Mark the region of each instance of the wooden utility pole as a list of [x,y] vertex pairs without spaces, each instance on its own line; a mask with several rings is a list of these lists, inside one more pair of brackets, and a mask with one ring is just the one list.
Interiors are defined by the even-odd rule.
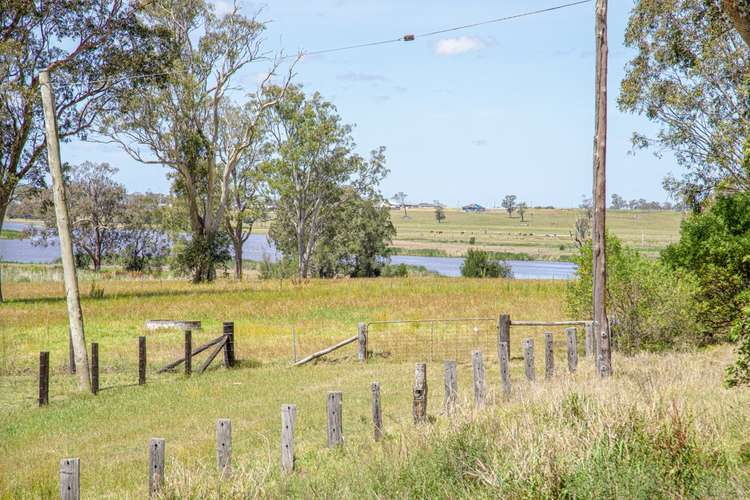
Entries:
[[76,369],[79,381],[79,390],[84,391],[91,390],[88,359],[83,324],[83,318],[80,302],[78,283],[73,253],[73,249],[60,155],[54,98],[48,71],[44,70],[39,75],[43,106],[48,159],[53,185],[53,197],[60,245],[70,330],[73,347]]
[[606,311],[606,284],[607,280],[605,238],[606,200],[606,154],[607,132],[607,67],[608,55],[607,32],[607,0],[596,0],[596,90],[593,189],[593,200],[594,208],[592,228],[593,270],[593,307],[594,333],[597,338],[597,368],[601,376],[608,376],[612,373],[609,329]]

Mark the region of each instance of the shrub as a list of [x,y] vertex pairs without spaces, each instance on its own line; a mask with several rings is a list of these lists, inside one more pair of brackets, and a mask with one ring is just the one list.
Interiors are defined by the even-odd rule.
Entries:
[[298,274],[298,268],[296,260],[286,257],[277,262],[273,262],[267,254],[263,254],[263,259],[259,264],[260,279],[286,279],[294,277]]
[[[668,348],[683,347],[696,343],[699,339],[699,330],[694,319],[692,295],[695,289],[693,281],[687,277],[682,277],[660,262],[647,260],[636,251],[624,245],[615,236],[607,235],[607,304],[614,346],[622,352],[631,353],[643,350],[656,351]],[[566,300],[569,313],[574,317],[592,318],[592,253],[591,242],[587,241],[574,261],[578,264],[577,278],[567,285]]]
[[512,278],[512,272],[509,266],[501,261],[491,258],[488,252],[481,250],[469,249],[466,257],[461,267],[461,275],[465,277],[475,277],[484,278],[489,277],[496,278],[500,277],[505,278]]
[[726,381],[727,386],[732,387],[742,385],[750,385],[750,307],[744,309],[744,315],[741,319],[736,321],[731,331],[731,337],[738,342],[737,355],[737,359],[734,364],[727,368]]

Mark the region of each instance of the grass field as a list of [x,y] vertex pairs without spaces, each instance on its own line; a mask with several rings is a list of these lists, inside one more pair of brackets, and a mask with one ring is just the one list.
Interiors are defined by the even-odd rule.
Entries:
[[[432,209],[408,209],[409,219],[402,218],[403,213],[392,209],[391,218],[398,232],[392,246],[407,249],[434,249],[451,256],[462,256],[470,245],[470,238],[474,238],[476,247],[491,251],[528,254],[532,259],[556,259],[573,254],[575,250],[571,234],[574,230],[576,219],[583,211],[574,209],[529,209],[525,215],[525,223],[515,214],[511,219],[504,210],[488,210],[482,213],[466,213],[456,209],[445,209],[446,219],[438,225]],[[611,210],[607,213],[607,229],[619,237],[627,244],[642,251],[644,255],[654,257],[668,244],[677,241],[682,214],[671,211],[649,211]]]
[[[472,411],[470,360],[459,359],[459,387],[463,411],[451,421],[442,415],[442,365],[437,360],[428,366],[430,424],[415,428],[411,422],[412,362],[391,362],[380,359],[359,365],[352,345],[326,362],[290,369],[290,330],[295,327],[301,355],[356,333],[357,321],[435,317],[493,317],[504,311],[519,319],[563,319],[562,283],[432,278],[311,281],[303,285],[254,281],[194,286],[183,282],[121,279],[96,282],[105,291],[102,299],[83,299],[88,341],[100,342],[103,389],[98,396],[76,395],[74,377],[65,373],[67,326],[60,282],[7,283],[8,303],[0,305],[0,498],[56,498],[59,460],[68,456],[81,457],[84,498],[144,498],[147,490],[147,444],[150,436],[166,439],[168,498],[324,497],[493,497],[646,498],[747,497],[750,491],[749,391],[722,389],[723,368],[731,361],[731,348],[719,347],[692,353],[615,358],[616,375],[603,382],[594,377],[590,359],[582,359],[576,375],[566,374],[560,339],[555,379],[545,382],[541,375],[541,348],[537,353],[538,382],[523,382],[519,347],[514,348],[512,364],[513,394],[507,401],[497,395],[499,374],[492,351],[487,353],[490,406],[482,412]],[[230,371],[217,366],[203,375],[186,379],[180,373],[156,375],[154,369],[181,354],[180,332],[148,333],[149,381],[145,387],[136,387],[136,341],[145,320],[155,318],[201,319],[205,332],[194,333],[194,343],[215,335],[224,320],[235,320],[238,367]],[[284,402],[297,404],[297,472],[287,479],[278,475],[279,408]],[[219,417],[232,418],[234,475],[220,483],[215,472],[214,424]],[[344,449],[325,449],[325,394],[330,389],[344,392]],[[51,405],[43,409],[35,408],[37,358],[39,350],[50,350],[52,370]],[[369,383],[375,379],[381,382],[386,440],[378,444],[371,442]],[[541,330],[513,330],[513,339],[532,335],[541,347]]]

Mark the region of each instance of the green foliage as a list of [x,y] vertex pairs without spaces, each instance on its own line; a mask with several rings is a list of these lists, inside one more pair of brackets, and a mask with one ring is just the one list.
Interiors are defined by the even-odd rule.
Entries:
[[735,322],[730,333],[732,338],[736,340],[738,344],[737,351],[737,359],[734,364],[728,367],[725,381],[727,386],[732,387],[740,385],[750,385],[750,307],[746,307],[743,311],[742,317]]
[[707,340],[712,340],[728,332],[730,325],[742,317],[743,308],[750,304],[750,193],[744,192],[726,196],[719,196],[708,210],[692,215],[682,223],[680,241],[664,250],[662,254],[664,261],[673,268],[691,274],[699,284],[696,296],[698,317],[703,327]]
[[216,277],[216,266],[225,264],[231,257],[229,250],[229,239],[224,233],[218,233],[208,238],[200,234],[195,235],[191,238],[182,240],[174,249],[173,266],[178,273],[191,276],[194,283],[206,281],[213,281]]
[[[699,339],[699,334],[694,318],[692,296],[695,284],[687,277],[681,277],[662,263],[644,258],[637,251],[622,244],[619,239],[607,234],[607,307],[614,346],[622,352],[631,353],[643,350],[654,351],[668,348],[681,347],[696,343]],[[566,292],[567,309],[573,318],[592,318],[592,254],[590,239],[581,249],[575,261],[578,266],[577,278],[568,284]]]
[[641,114],[662,127],[654,138],[635,134],[633,140],[634,148],[670,149],[686,173],[683,181],[667,180],[666,187],[683,196],[689,205],[696,206],[715,188],[722,183],[746,189],[750,186],[750,172],[741,169],[742,147],[749,130],[748,121],[747,75],[750,69],[750,52],[720,7],[723,2],[699,0],[638,0],[633,8],[625,36],[625,45],[638,51],[627,65],[618,103],[621,110]]
[[294,278],[298,274],[297,264],[294,259],[287,257],[283,257],[280,261],[276,262],[271,261],[267,255],[264,255],[262,261],[257,265],[260,273],[260,278],[264,280],[275,279],[283,280],[284,279]]
[[486,278],[512,278],[512,273],[510,267],[498,260],[491,258],[487,251],[473,249],[469,249],[465,259],[461,266],[461,275],[465,277]]

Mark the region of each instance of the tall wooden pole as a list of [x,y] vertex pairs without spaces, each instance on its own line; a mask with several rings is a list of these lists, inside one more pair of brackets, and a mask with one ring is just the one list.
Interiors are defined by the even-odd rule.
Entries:
[[55,110],[54,96],[49,77],[48,71],[44,70],[39,74],[44,116],[46,141],[47,145],[48,161],[53,182],[53,196],[63,268],[64,281],[67,303],[70,331],[79,383],[79,391],[91,391],[91,385],[87,352],[84,334],[82,310],[80,304],[79,290],[75,265],[67,204],[62,171]]
[[605,237],[606,201],[606,155],[607,133],[607,69],[608,55],[607,32],[607,0],[596,0],[596,86],[594,158],[593,199],[594,209],[592,229],[593,267],[593,316],[595,332],[597,339],[597,370],[603,378],[612,374],[609,330],[606,311],[606,285],[607,281]]

